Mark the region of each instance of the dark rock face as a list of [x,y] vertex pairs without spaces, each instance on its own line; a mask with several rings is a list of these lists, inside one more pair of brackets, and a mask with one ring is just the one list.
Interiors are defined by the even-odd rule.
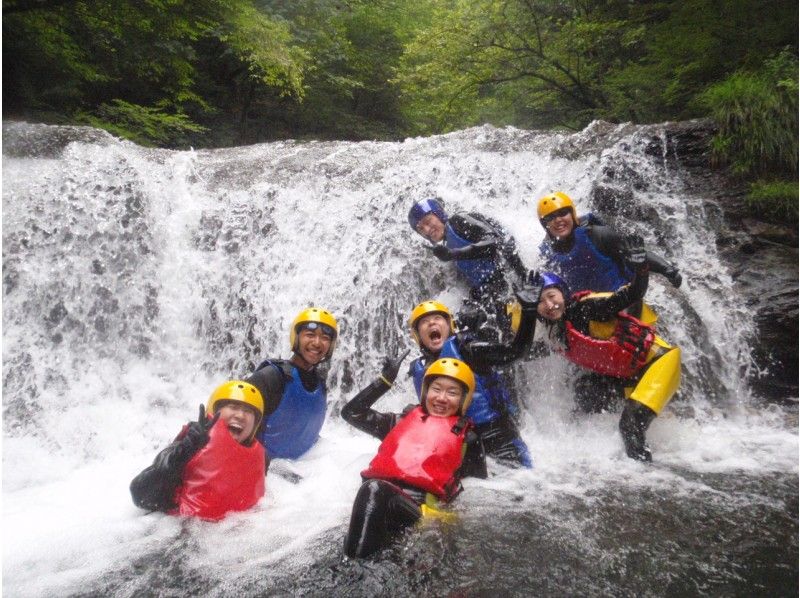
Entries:
[[753,390],[767,400],[797,402],[798,398],[798,236],[797,223],[776,224],[758,220],[749,215],[744,207],[745,187],[722,171],[711,169],[708,141],[715,131],[708,121],[689,121],[669,125],[667,133],[669,152],[689,175],[687,183],[700,191],[721,209],[719,221],[707,223],[717,234],[717,245],[735,282],[734,292],[740,293],[743,303],[754,310],[758,333],[752,344],[753,366],[749,381]]

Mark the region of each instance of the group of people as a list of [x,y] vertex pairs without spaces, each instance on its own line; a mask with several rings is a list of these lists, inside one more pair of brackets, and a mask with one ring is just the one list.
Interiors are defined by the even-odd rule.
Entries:
[[[681,284],[681,273],[667,261],[645,250],[640,237],[623,238],[593,217],[578,218],[572,199],[558,191],[539,200],[538,217],[547,234],[540,248],[544,269],[529,273],[517,253],[515,241],[496,221],[476,213],[447,215],[440,199],[426,199],[413,204],[407,216],[412,229],[430,242],[429,248],[439,260],[452,261],[470,289],[470,297],[457,313],[439,301],[425,300],[412,309],[407,324],[420,352],[409,368],[417,399],[401,413],[382,413],[371,407],[393,386],[408,352],[386,355],[380,375],[342,408],[341,417],[356,428],[382,440],[376,455],[361,474],[363,481],[355,500],[343,550],[348,557],[368,557],[387,545],[397,533],[425,516],[441,514],[437,505],[450,502],[460,491],[464,476],[486,477],[486,455],[514,467],[532,467],[531,454],[518,429],[519,406],[507,366],[516,360],[534,358],[555,349],[583,371],[575,385],[576,404],[586,412],[599,412],[623,404],[619,425],[628,457],[646,462],[653,458],[644,438],[648,426],[676,392],[680,379],[680,351],[655,334],[655,314],[643,301],[651,271],[662,274],[676,287]],[[298,459],[317,442],[327,409],[326,385],[317,368],[333,355],[339,331],[334,315],[314,306],[300,312],[289,327],[291,359],[266,359],[245,379],[228,381],[215,390],[195,421],[186,424],[173,442],[130,484],[134,503],[141,508],[217,520],[228,512],[245,510],[256,504],[265,493],[265,477],[271,458]]]

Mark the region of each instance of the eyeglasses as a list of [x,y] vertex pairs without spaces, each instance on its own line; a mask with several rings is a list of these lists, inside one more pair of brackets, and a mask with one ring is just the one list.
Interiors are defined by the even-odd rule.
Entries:
[[543,217],[542,220],[543,224],[546,226],[555,219],[569,215],[572,213],[572,209],[568,207],[563,207]]
[[322,323],[314,322],[306,322],[298,326],[298,332],[302,330],[309,330],[313,331],[319,329],[320,329],[323,334],[330,337],[333,340],[336,336],[336,331],[330,326]]

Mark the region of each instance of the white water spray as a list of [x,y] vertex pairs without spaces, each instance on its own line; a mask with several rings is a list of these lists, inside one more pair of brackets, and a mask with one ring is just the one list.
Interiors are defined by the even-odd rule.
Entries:
[[[684,351],[684,384],[678,400],[653,424],[649,437],[657,463],[691,472],[776,472],[797,475],[797,434],[778,411],[753,413],[744,379],[748,366],[752,316],[728,291],[732,286],[703,219],[704,199],[687,193],[668,155],[650,156],[642,150],[662,133],[655,128],[593,126],[573,136],[484,127],[401,143],[283,142],[214,151],[180,152],[144,149],[92,131],[8,123],[4,130],[3,191],[3,422],[3,589],[16,597],[75,594],[99,586],[103,577],[178,546],[184,568],[211,579],[252,579],[271,567],[286,574],[313,563],[319,554],[338,551],[360,475],[378,443],[339,420],[338,407],[378,374],[383,354],[412,345],[405,323],[413,305],[433,297],[457,308],[466,288],[454,280],[452,266],[434,259],[405,222],[411,201],[435,195],[444,199],[448,211],[474,210],[496,218],[515,235],[524,263],[534,269],[543,232],[534,213],[538,197],[562,189],[576,199],[579,212],[596,209],[588,200],[597,184],[632,192],[636,211],[611,215],[616,227],[643,235],[647,246],[679,263],[685,282],[679,291],[653,275],[647,299],[661,315],[660,333]],[[293,468],[305,478],[297,485],[269,475],[266,497],[255,510],[212,524],[141,512],[131,505],[127,484],[177,432],[220,381],[247,374],[261,358],[288,356],[288,325],[300,309],[312,304],[326,308],[338,317],[342,332],[328,373],[330,410],[319,444]],[[527,379],[523,433],[537,466],[531,471],[508,471],[493,463],[490,481],[468,480],[460,509],[483,514],[496,503],[506,511],[591,495],[598,489],[618,486],[695,493],[694,482],[655,467],[651,471],[623,457],[614,414],[578,419],[571,415],[570,370],[558,356],[519,366]],[[396,411],[414,398],[407,379],[376,406]],[[657,225],[643,224],[643,213],[656,214]]]

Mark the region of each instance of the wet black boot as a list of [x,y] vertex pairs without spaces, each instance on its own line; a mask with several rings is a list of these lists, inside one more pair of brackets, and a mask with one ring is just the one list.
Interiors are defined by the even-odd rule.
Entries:
[[652,421],[656,417],[656,413],[644,405],[635,400],[626,400],[625,406],[619,422],[619,426],[623,439],[628,457],[645,462],[652,462],[651,452],[645,443],[645,433]]

